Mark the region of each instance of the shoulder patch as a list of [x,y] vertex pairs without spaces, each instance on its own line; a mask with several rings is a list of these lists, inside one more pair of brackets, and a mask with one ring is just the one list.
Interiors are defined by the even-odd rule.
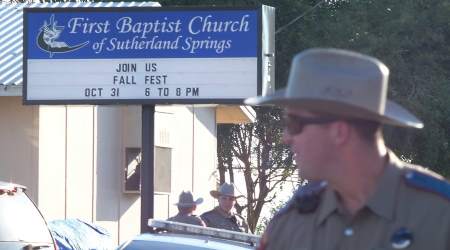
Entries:
[[450,183],[444,179],[441,179],[435,176],[425,173],[420,172],[416,170],[409,170],[405,172],[404,177],[405,183],[408,185],[425,191],[434,193],[450,201]]
[[274,217],[276,217],[287,213],[293,209],[297,210],[300,213],[310,213],[315,211],[319,204],[320,200],[320,195],[327,185],[327,183],[323,181],[317,182],[312,182],[304,186],[299,187],[290,200],[286,204],[286,205],[277,212]]

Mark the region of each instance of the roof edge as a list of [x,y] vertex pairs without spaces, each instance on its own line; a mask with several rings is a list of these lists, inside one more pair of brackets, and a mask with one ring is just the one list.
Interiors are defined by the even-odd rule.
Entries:
[[0,96],[22,96],[22,86],[24,85],[0,85]]

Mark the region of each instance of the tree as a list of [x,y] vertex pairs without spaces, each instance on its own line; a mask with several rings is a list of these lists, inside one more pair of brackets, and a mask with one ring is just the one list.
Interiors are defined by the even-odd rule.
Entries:
[[256,123],[241,125],[218,125],[218,166],[221,183],[225,181],[225,175],[228,173],[230,181],[234,181],[234,174],[238,173],[243,175],[246,187],[246,204],[237,204],[236,208],[238,213],[240,213],[245,210],[248,224],[251,232],[255,231],[264,205],[273,201],[277,195],[276,190],[286,182],[293,174],[296,168],[292,159],[292,154],[286,145],[281,142],[282,131],[280,110],[275,108],[255,108],[257,115]]
[[[276,195],[276,190],[282,188],[287,179],[291,177],[296,168],[292,161],[292,155],[286,146],[282,144],[281,139],[282,132],[281,117],[281,113],[279,109],[267,108],[255,108],[257,113],[257,120],[254,124],[238,125],[219,125],[217,134],[218,138],[218,163],[219,183],[224,183],[227,175],[230,181],[234,183],[235,175],[240,175],[244,177],[246,188],[246,200],[245,204],[237,204],[236,209],[239,214],[245,212],[250,231],[254,232],[263,208],[266,204],[272,202]],[[256,0],[238,1],[226,0],[222,1],[200,0],[187,0],[183,1],[175,0],[165,0],[159,2],[164,6],[196,5],[235,6],[259,6],[262,2]],[[284,61],[288,62],[288,57],[285,57]]]

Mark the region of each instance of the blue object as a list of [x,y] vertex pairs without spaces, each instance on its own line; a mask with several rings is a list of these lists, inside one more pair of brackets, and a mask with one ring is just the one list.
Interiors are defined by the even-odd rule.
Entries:
[[244,57],[258,57],[259,29],[259,9],[209,9],[201,8],[193,9],[129,8],[92,9],[82,8],[77,9],[35,8],[24,10],[25,52],[24,56],[29,59],[83,59],[136,58],[217,58]]
[[85,222],[79,219],[67,219],[65,220],[54,220],[48,223],[48,226],[60,250],[87,249],[115,249],[110,233],[106,230],[100,227],[87,222]]
[[394,249],[403,249],[408,247],[412,244],[413,240],[413,234],[407,229],[403,227],[399,229],[392,235],[391,240],[391,244]]
[[407,184],[416,188],[430,192],[433,192],[450,201],[450,183],[445,180],[436,178],[436,177],[423,173],[417,171],[411,170],[406,173],[404,177]]

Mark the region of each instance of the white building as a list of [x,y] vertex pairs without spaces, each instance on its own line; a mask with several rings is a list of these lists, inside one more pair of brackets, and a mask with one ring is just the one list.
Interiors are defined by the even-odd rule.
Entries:
[[[140,196],[138,192],[125,190],[125,176],[132,174],[133,160],[141,145],[141,106],[92,106],[88,105],[42,106],[22,106],[22,5],[0,4],[0,114],[1,118],[0,125],[0,180],[16,182],[28,186],[28,193],[38,206],[47,220],[71,218],[79,218],[106,228],[113,236],[118,244],[140,232]],[[251,108],[239,106],[210,106],[180,105],[178,106],[157,106],[155,116],[155,217],[164,219],[176,213],[177,209],[173,206],[182,190],[192,190],[195,196],[203,197],[205,201],[198,209],[199,214],[214,207],[214,201],[208,192],[216,187],[216,124],[221,123],[242,123],[254,121],[254,112]],[[159,5],[154,3],[138,3],[153,6]]]

